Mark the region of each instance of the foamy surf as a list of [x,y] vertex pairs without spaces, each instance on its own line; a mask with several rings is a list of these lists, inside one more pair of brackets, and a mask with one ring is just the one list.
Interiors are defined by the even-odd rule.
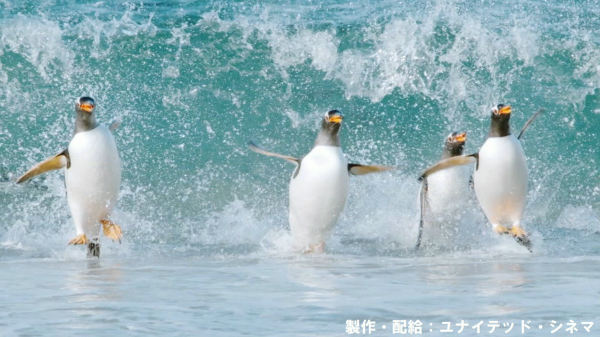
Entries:
[[[443,322],[476,324],[482,320],[543,325],[543,329],[530,329],[527,336],[548,336],[549,319],[565,324],[574,319],[583,333],[582,321],[600,322],[598,303],[589,294],[598,293],[599,172],[598,168],[600,61],[598,9],[594,1],[572,3],[527,1],[513,4],[461,1],[347,3],[335,0],[318,3],[221,2],[191,3],[145,2],[45,3],[0,0],[0,215],[0,280],[5,289],[0,300],[0,330],[2,335],[186,335],[337,336],[345,334],[347,321],[376,321],[375,335],[388,336],[394,320],[417,319],[438,334]],[[509,237],[494,234],[474,198],[467,204],[452,238],[415,251],[418,222],[418,174],[440,158],[443,137],[455,130],[469,131],[465,153],[477,152],[488,133],[490,107],[500,103],[513,105],[512,129],[516,130],[539,108],[547,109],[522,139],[530,176],[523,225],[532,238],[534,253],[529,253]],[[103,239],[101,259],[88,260],[83,249],[65,244],[76,234],[66,202],[62,172],[52,172],[21,186],[13,181],[33,164],[64,149],[73,133],[73,100],[83,94],[95,97],[99,122],[123,121],[114,134],[124,166],[120,199],[112,217],[124,230],[122,245]],[[249,153],[246,144],[250,138],[276,152],[302,157],[312,147],[321,114],[335,108],[346,116],[339,136],[348,161],[396,166],[396,171],[351,179],[348,200],[323,254],[301,254],[292,249],[288,221],[288,184],[294,165]]]

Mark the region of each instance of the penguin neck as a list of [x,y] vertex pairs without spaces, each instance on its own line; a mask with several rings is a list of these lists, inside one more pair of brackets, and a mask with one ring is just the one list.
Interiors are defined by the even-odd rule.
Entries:
[[489,137],[502,137],[510,135],[510,129],[509,118],[505,118],[497,117],[493,115],[491,119],[490,130],[488,136]]
[[74,133],[76,134],[77,133],[91,130],[97,127],[98,123],[97,123],[94,115],[83,111],[78,110],[77,112],[77,116],[75,124],[75,129]]
[[315,146],[321,145],[330,146],[335,146],[340,147],[340,141],[339,136],[337,132],[337,130],[333,130],[325,128],[321,128],[321,129],[315,141]]
[[453,145],[448,146],[448,145],[444,147],[444,150],[442,154],[442,158],[440,159],[446,159],[451,157],[458,156],[463,154],[464,144],[462,145],[457,145],[451,146]]

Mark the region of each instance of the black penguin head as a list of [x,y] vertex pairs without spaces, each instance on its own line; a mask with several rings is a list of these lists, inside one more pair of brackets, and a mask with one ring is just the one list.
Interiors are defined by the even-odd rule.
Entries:
[[511,114],[511,106],[502,104],[498,104],[495,108],[492,109],[491,120],[491,124],[489,136],[492,137],[502,137],[510,135],[510,128],[509,121]]
[[94,100],[90,97],[81,97],[76,101],[75,108],[76,112],[75,133],[89,130],[94,129],[97,125],[96,119],[94,114],[95,104]]
[[447,157],[462,155],[467,137],[466,132],[458,133],[460,132],[453,132],[449,134],[445,141],[444,150],[444,156]]
[[343,117],[338,110],[331,110],[325,114],[322,120],[321,127],[314,145],[340,146],[340,142],[338,133],[342,123]]
[[512,109],[511,111],[511,106],[502,104],[498,104],[497,106],[492,109],[492,119],[499,120],[509,120],[511,115]]
[[95,104],[94,100],[90,97],[82,97],[77,100],[76,105],[76,109],[79,111],[87,112],[88,114],[92,114],[95,108]]
[[343,117],[339,111],[337,110],[332,110],[328,112],[327,113],[323,119],[321,128],[331,134],[334,135],[338,133],[342,123]]

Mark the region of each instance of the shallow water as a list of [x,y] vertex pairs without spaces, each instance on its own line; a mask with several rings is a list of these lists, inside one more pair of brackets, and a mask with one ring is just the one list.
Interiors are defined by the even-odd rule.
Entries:
[[[600,330],[598,269],[600,253],[600,42],[600,2],[524,1],[512,4],[494,1],[352,2],[333,0],[315,2],[155,1],[0,1],[0,247],[0,335],[77,335],[338,336],[346,335],[347,321],[376,321],[374,335],[393,335],[393,320],[421,320],[426,336],[509,335],[546,336],[562,322],[562,336],[570,319],[578,323],[579,335],[596,336]],[[532,255],[510,239],[494,236],[474,199],[465,204],[456,240],[416,253],[418,174],[439,158],[444,137],[452,131],[468,130],[467,153],[476,152],[487,135],[490,108],[499,102],[513,105],[511,124],[515,132],[539,107],[547,110],[526,132],[522,142],[529,168],[529,187],[523,225],[532,235],[534,250]],[[123,164],[123,179],[119,203],[112,217],[125,230],[122,245],[103,240],[101,260],[87,260],[82,249],[65,245],[74,235],[61,172],[48,173],[20,186],[13,181],[31,165],[64,149],[73,131],[73,100],[84,95],[95,97],[99,122],[123,121],[115,133]],[[287,184],[293,169],[290,164],[247,151],[246,142],[251,139],[273,151],[300,157],[311,148],[321,115],[335,107],[345,115],[340,137],[349,161],[396,166],[394,172],[351,178],[348,202],[323,255],[307,256],[291,253],[287,219]],[[485,321],[479,334],[470,326],[459,334],[456,325],[463,320],[472,325]],[[496,320],[506,324],[490,335],[488,324]],[[532,328],[521,335],[521,321],[532,321]],[[442,332],[445,321],[454,324],[452,332]],[[595,322],[589,333],[583,329],[582,322]]]
[[[489,322],[514,323],[513,333],[505,334],[506,326],[496,335],[520,335],[521,320],[530,321],[527,336],[546,336],[561,323],[565,325],[559,335],[566,335],[566,323],[573,318],[584,335],[582,322],[598,322],[600,305],[598,301],[600,269],[597,257],[554,258],[513,254],[501,254],[476,257],[461,254],[433,258],[365,257],[342,255],[312,256],[237,256],[199,257],[195,256],[136,258],[109,257],[98,260],[18,260],[2,262],[2,284],[9,285],[10,294],[1,301],[3,335],[53,335],[74,336],[84,333],[96,336],[130,335],[285,336],[340,336],[346,333],[346,320],[370,320],[377,323],[371,336],[393,336],[393,320],[421,320],[426,335],[458,335],[458,325],[462,320],[470,324],[461,335],[480,335],[471,327],[483,319],[481,334],[489,335]],[[449,323],[455,333],[443,333]]]

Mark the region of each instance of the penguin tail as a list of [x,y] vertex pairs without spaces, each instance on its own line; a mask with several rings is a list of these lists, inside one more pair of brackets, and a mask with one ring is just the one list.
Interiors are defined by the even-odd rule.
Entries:
[[529,252],[533,252],[532,249],[532,244],[529,238],[529,236],[527,232],[519,226],[518,225],[516,226],[512,226],[506,233],[512,235],[515,240],[520,244],[526,248],[527,248]]
[[532,244],[528,236],[526,235],[522,236],[514,236],[514,238],[517,242],[523,246],[531,253],[533,253],[532,246]]
[[94,257],[99,258],[100,256],[100,244],[97,239],[93,241],[88,243],[87,248],[87,257],[89,258]]
[[494,227],[495,230],[498,234],[505,235],[503,234],[510,235],[520,244],[526,248],[529,252],[533,253],[532,246],[533,246],[528,234],[528,233],[519,226],[513,226],[509,228],[499,225]]
[[99,222],[101,222],[103,229],[103,231],[104,235],[111,239],[120,243],[121,243],[122,233],[120,226],[111,221],[107,219],[103,219]]

